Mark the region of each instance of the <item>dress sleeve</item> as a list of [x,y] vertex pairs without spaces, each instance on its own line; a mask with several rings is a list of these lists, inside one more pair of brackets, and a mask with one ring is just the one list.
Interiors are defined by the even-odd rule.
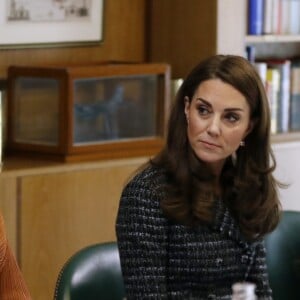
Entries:
[[256,250],[256,256],[255,254],[253,265],[251,269],[248,277],[250,281],[255,283],[256,285],[256,293],[259,300],[272,300],[272,291],[270,287],[268,275],[267,271],[266,258],[266,253],[265,246],[263,241],[261,241],[257,243]]
[[167,286],[166,282],[167,264],[167,221],[163,216],[160,207],[160,202],[154,185],[146,179],[138,178],[128,184],[122,193],[118,212],[116,226],[116,230],[122,270],[126,292],[127,299],[167,299]]
[[30,300],[31,298],[23,277],[16,260],[12,252],[7,240],[5,232],[3,217],[0,214],[0,300]]

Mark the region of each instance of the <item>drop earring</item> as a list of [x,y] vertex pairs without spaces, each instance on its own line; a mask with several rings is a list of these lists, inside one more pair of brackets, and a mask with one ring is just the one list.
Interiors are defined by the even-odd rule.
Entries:
[[236,151],[234,151],[231,156],[231,158],[233,166],[236,166],[237,156]]
[[[233,166],[236,166],[237,160],[237,152],[235,151],[231,154],[231,158]],[[244,147],[245,145],[245,141],[241,140],[243,141],[240,141],[240,147]]]

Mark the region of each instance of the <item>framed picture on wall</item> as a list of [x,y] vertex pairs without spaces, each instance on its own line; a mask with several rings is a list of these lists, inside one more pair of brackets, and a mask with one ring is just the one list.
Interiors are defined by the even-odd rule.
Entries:
[[16,48],[65,46],[66,44],[73,45],[77,45],[85,43],[100,43],[103,39],[103,0],[10,0],[0,0],[0,48]]

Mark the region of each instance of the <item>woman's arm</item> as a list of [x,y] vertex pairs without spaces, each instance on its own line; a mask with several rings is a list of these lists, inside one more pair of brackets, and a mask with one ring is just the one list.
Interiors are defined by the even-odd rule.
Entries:
[[167,272],[167,221],[163,216],[160,207],[160,199],[155,190],[155,186],[151,184],[148,179],[138,176],[130,182],[124,190],[122,194],[117,218],[116,229],[122,269],[126,292],[127,299],[167,299],[167,294],[166,274]]
[[7,240],[5,232],[4,223],[2,216],[0,214],[0,300],[30,300],[31,298],[23,277],[16,260],[11,250]]

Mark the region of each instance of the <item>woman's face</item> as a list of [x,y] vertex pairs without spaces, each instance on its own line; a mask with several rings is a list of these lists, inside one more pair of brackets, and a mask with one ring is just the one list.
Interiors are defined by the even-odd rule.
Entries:
[[219,79],[210,79],[201,83],[196,90],[190,102],[186,96],[185,103],[185,112],[188,124],[187,129],[188,140],[194,152],[199,159],[209,164],[216,175],[220,174],[222,168],[226,158],[236,151],[239,147],[241,142],[251,130],[252,126],[250,119],[250,108],[244,96],[232,86],[223,82]]

